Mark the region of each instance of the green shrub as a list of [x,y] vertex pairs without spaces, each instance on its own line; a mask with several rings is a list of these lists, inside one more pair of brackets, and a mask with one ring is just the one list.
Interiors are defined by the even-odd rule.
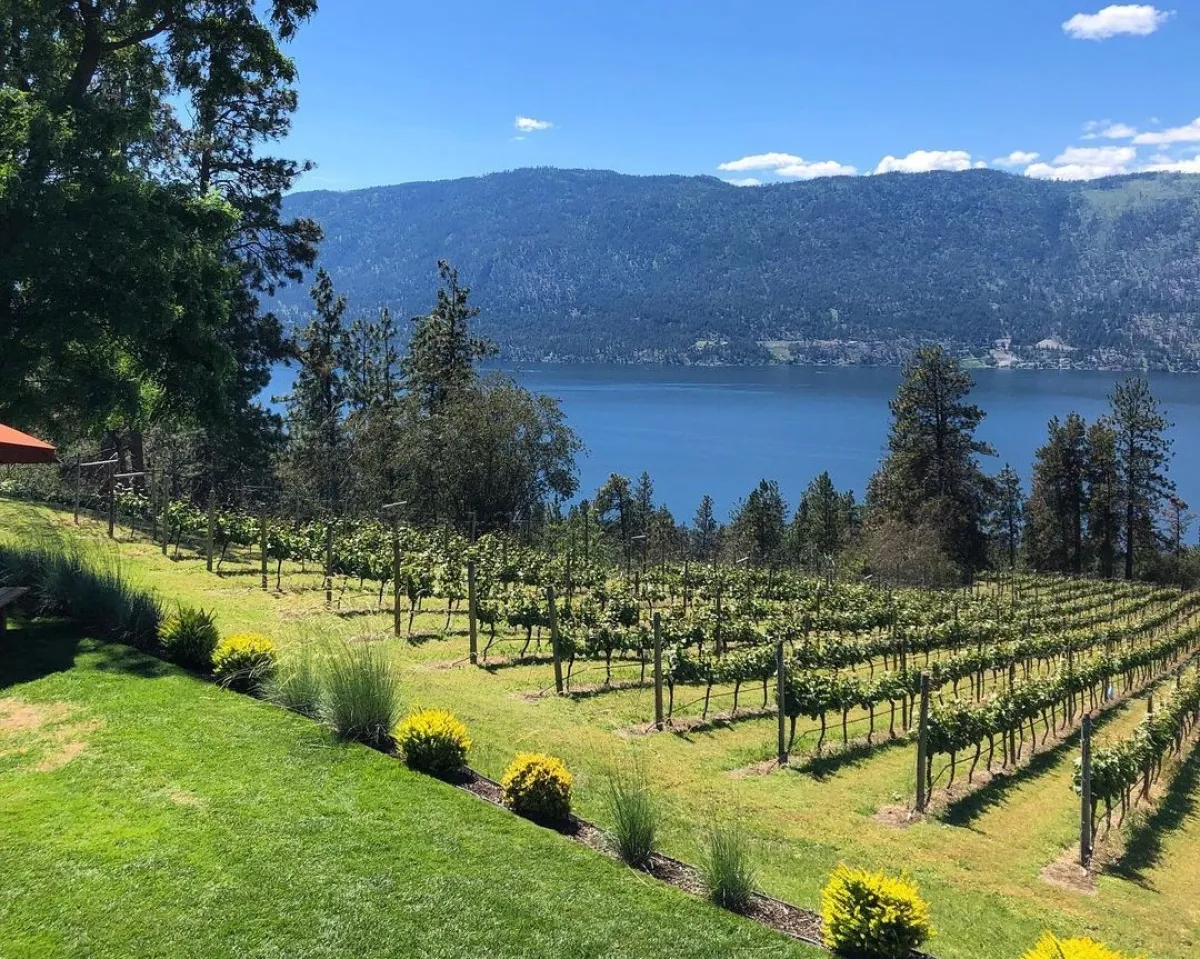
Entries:
[[23,586],[30,589],[34,604],[41,613],[61,616],[73,620],[96,638],[130,645],[143,650],[156,649],[162,616],[160,603],[152,593],[133,587],[123,576],[119,563],[108,557],[97,557],[48,536],[45,542],[25,547],[5,547],[0,554],[0,577],[5,585]]
[[235,634],[222,638],[215,649],[212,659],[214,676],[224,685],[242,691],[252,691],[270,680],[274,672],[276,657],[276,647],[272,640],[260,634],[247,632]]
[[169,659],[181,665],[206,672],[211,671],[213,664],[213,654],[220,639],[213,614],[199,608],[181,605],[162,625],[160,641]]
[[326,660],[321,715],[339,737],[379,746],[387,745],[400,714],[401,687],[398,673],[385,649],[368,643],[360,643],[346,646]]
[[607,799],[608,810],[613,823],[612,839],[619,855],[626,863],[637,868],[648,867],[655,849],[658,820],[658,809],[644,776],[639,772],[633,774],[617,772],[610,775],[608,780]]
[[934,934],[928,907],[914,882],[904,875],[897,877],[850,868],[843,864],[834,872],[822,893],[821,908],[826,943],[837,953],[861,959],[903,959]]
[[312,653],[305,646],[300,653],[283,658],[278,665],[274,675],[264,686],[267,698],[278,705],[303,715],[315,718],[320,715],[323,691],[320,667]]
[[707,896],[713,903],[735,912],[744,912],[749,905],[757,879],[756,871],[751,861],[749,842],[740,828],[730,825],[720,825],[709,830],[701,860],[701,872]]
[[431,709],[414,713],[397,725],[394,734],[395,743],[407,764],[414,769],[434,775],[445,776],[460,770],[466,763],[471,743],[465,726],[450,711]]
[[1112,950],[1099,943],[1087,938],[1060,939],[1050,933],[1046,933],[1033,950],[1026,953],[1023,959],[1126,959],[1123,955]]
[[570,815],[573,778],[560,759],[543,754],[523,753],[516,756],[505,772],[501,782],[503,803],[518,814],[540,822],[556,823],[565,820]]

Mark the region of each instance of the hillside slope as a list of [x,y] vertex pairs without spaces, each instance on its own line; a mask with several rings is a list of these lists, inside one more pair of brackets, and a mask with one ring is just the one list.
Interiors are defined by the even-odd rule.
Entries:
[[[1082,183],[1047,182],[991,171],[839,178],[740,189],[710,177],[635,177],[600,171],[528,169],[482,177],[336,192],[298,193],[287,198],[287,213],[316,217],[327,231],[321,258],[357,311],[386,304],[406,316],[429,308],[439,256],[454,261],[483,311],[482,328],[513,356],[628,360],[761,361],[771,356],[814,361],[892,361],[914,342],[932,338],[981,355],[1008,337],[1017,355],[1033,361],[1196,369],[1200,359],[1200,176],[1139,175]],[[301,289],[284,292],[276,306],[294,319],[308,309]],[[1047,339],[1074,348],[1070,351],[1035,348]]]

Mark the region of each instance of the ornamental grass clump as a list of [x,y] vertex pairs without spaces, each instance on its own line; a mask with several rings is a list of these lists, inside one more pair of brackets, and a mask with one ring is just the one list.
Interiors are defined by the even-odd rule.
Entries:
[[247,632],[230,635],[220,640],[213,654],[213,671],[217,680],[227,687],[245,692],[254,691],[270,680],[274,672],[277,654],[275,644],[267,637],[260,634]]
[[905,875],[897,877],[855,869],[841,865],[833,874],[822,893],[821,908],[826,943],[837,953],[857,959],[903,959],[934,935],[928,905],[921,896],[915,883]]
[[613,823],[612,840],[621,859],[633,867],[643,869],[649,866],[655,849],[658,823],[658,808],[644,776],[639,771],[634,773],[614,772],[608,777],[607,798],[608,810]]
[[1024,959],[1127,959],[1124,955],[1110,949],[1102,944],[1088,938],[1061,939],[1047,932],[1033,949],[1025,954]]
[[213,665],[213,655],[220,639],[213,614],[200,608],[180,605],[175,612],[165,620],[160,631],[160,641],[168,658],[180,665],[203,672],[209,672]]
[[366,642],[348,645],[324,660],[323,690],[321,712],[322,717],[338,737],[380,747],[390,746],[392,732],[400,716],[401,704],[401,688],[399,674],[385,649]]
[[297,654],[287,656],[280,661],[274,675],[264,686],[266,696],[271,702],[310,718],[317,718],[320,714],[323,690],[321,669],[313,653],[306,646]]
[[749,842],[744,832],[737,826],[727,824],[713,827],[708,832],[701,860],[700,868],[706,894],[712,903],[735,912],[745,912],[750,904],[757,880],[757,872],[752,862]]
[[442,777],[458,773],[465,765],[471,744],[465,725],[447,710],[429,709],[413,713],[396,726],[393,736],[397,747],[408,766],[419,771]]
[[504,774],[501,783],[503,804],[518,814],[539,822],[558,823],[567,819],[570,813],[573,778],[560,759],[543,754],[524,753],[516,756]]

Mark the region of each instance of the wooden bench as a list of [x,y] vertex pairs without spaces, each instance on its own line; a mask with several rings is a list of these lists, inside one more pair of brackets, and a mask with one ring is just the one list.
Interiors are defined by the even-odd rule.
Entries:
[[0,587],[0,634],[6,632],[7,626],[7,608],[13,605],[28,592],[28,588],[18,587]]

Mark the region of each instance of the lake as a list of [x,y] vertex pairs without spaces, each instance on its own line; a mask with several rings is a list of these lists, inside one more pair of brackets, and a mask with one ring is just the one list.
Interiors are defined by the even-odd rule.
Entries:
[[[682,520],[690,520],[702,495],[711,494],[723,516],[763,478],[778,479],[785,496],[793,506],[811,477],[827,469],[839,488],[852,487],[860,497],[884,450],[889,420],[888,402],[900,381],[898,368],[704,367],[525,364],[508,370],[527,387],[559,398],[568,420],[588,448],[580,463],[581,492],[589,496],[613,471],[632,477],[649,470],[659,498]],[[1008,461],[1028,480],[1035,449],[1044,442],[1048,418],[1077,411],[1090,420],[1107,410],[1106,396],[1121,374],[1068,371],[976,370],[973,401],[988,414],[978,432],[999,454],[984,465],[993,473]],[[1154,374],[1150,383],[1173,423],[1174,457],[1171,472],[1184,499],[1200,508],[1200,376]],[[268,391],[275,395],[289,388],[292,372],[280,368]]]

